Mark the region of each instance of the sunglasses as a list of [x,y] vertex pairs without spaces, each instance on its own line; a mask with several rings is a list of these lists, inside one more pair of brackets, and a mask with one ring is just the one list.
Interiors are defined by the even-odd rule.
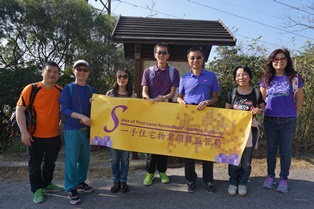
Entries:
[[200,56],[198,56],[196,57],[193,56],[189,58],[192,60],[196,60],[194,59],[199,60],[203,58]]
[[279,61],[282,62],[286,61],[288,59],[284,57],[285,58],[276,58],[272,60],[274,63],[278,63]]
[[89,72],[90,70],[86,68],[76,68],[76,71],[80,72],[84,71],[82,72]]
[[165,51],[159,51],[154,53],[157,53],[155,54],[162,55],[167,55],[169,53]]
[[121,78],[126,79],[128,78],[128,75],[126,74],[122,75],[118,75],[117,78],[119,79],[123,79]]

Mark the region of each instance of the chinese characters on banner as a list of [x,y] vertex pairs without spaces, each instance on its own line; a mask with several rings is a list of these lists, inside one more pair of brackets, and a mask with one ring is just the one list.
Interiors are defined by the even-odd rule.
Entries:
[[195,106],[164,102],[154,103],[150,100],[146,100],[133,98],[113,98],[98,94],[93,94],[91,114],[92,123],[91,132],[91,144],[105,146],[123,150],[172,156],[212,161],[236,165],[238,165],[243,151],[246,145],[251,126],[252,116],[250,112],[208,107],[204,110],[198,111]]

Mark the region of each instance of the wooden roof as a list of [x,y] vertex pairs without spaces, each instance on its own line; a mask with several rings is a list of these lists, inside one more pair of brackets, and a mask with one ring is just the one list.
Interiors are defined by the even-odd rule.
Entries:
[[120,16],[112,35],[114,43],[124,43],[125,56],[126,58],[135,59],[135,47],[140,45],[141,51],[141,58],[150,58],[154,59],[153,54],[153,48],[157,43],[162,42],[169,44],[170,48],[171,59],[186,59],[186,51],[193,46],[200,46],[204,49],[207,60],[211,49],[213,45],[222,46],[234,46],[236,43],[236,39],[228,30],[220,20],[216,21],[195,20],[160,18],[134,17]]

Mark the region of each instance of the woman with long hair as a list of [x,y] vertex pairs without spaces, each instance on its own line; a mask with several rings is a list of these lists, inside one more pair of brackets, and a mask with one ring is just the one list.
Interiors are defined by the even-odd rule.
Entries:
[[268,58],[266,66],[266,71],[260,84],[260,90],[266,102],[266,107],[264,115],[264,131],[267,142],[267,177],[263,184],[263,188],[271,189],[276,183],[275,177],[276,159],[276,154],[279,146],[280,160],[280,180],[276,191],[283,193],[288,193],[288,178],[291,162],[291,148],[294,135],[296,130],[297,120],[303,101],[304,96],[303,83],[300,77],[294,69],[290,53],[287,49],[277,49],[272,52]]

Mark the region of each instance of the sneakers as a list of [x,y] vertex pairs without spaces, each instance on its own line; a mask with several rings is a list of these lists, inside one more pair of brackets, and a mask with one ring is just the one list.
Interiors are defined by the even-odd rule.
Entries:
[[166,174],[166,173],[159,172],[159,175],[162,183],[168,183],[169,182],[169,178]]
[[91,193],[95,190],[93,188],[84,182],[82,183],[80,183],[80,184],[76,186],[77,191],[80,192]]
[[37,189],[35,193],[34,192],[33,202],[37,204],[40,203],[44,202],[44,198],[43,189]]
[[144,185],[147,186],[151,185],[154,178],[155,178],[154,173],[150,174],[152,173],[147,173],[143,182]]
[[228,188],[228,193],[231,197],[232,196],[236,195],[238,187],[237,189],[237,186],[230,184]]
[[206,182],[206,189],[209,194],[214,194],[215,192],[215,188],[213,183],[212,182],[208,182],[207,184]]
[[187,188],[188,192],[195,192],[196,188],[196,182],[189,182],[187,186],[188,186],[188,190]]
[[121,192],[124,193],[128,192],[129,188],[126,182],[121,182]]
[[73,206],[74,205],[81,203],[81,202],[78,192],[76,188],[75,188],[71,190],[72,191],[68,193],[68,197],[70,198],[70,202]]
[[115,193],[119,191],[121,186],[120,183],[121,182],[114,182],[113,186],[111,188],[111,193]]
[[273,188],[273,185],[276,184],[276,181],[274,177],[268,176],[264,182],[263,185],[263,187],[269,189]]
[[288,191],[288,185],[287,180],[285,180],[281,178],[279,182],[278,189],[277,187],[277,192],[283,193],[287,193]]
[[51,183],[46,187],[42,189],[44,190],[42,191],[47,192],[59,192],[64,190],[64,188],[55,184]]
[[246,185],[238,185],[238,194],[241,196],[246,196],[247,194],[247,189]]

